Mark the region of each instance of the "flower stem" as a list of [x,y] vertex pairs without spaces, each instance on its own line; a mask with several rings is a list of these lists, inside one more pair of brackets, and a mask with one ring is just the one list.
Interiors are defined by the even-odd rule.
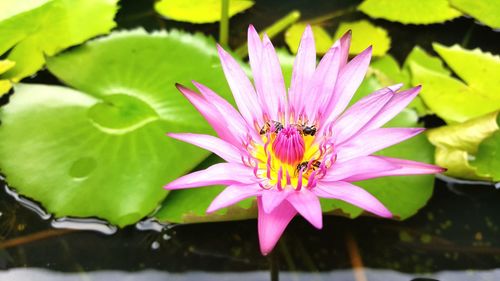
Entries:
[[222,0],[221,3],[221,18],[219,32],[219,42],[223,47],[227,47],[228,45],[229,33],[229,0]]
[[[277,21],[273,24],[265,29],[260,33],[261,37],[265,32],[269,37],[271,39],[281,32],[294,23],[298,21],[301,15],[298,10],[293,10],[282,18]],[[242,58],[247,56],[248,52],[246,43],[236,49],[235,54]]]

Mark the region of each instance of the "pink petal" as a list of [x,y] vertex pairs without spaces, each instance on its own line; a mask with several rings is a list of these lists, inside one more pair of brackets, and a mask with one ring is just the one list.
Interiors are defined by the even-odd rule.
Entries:
[[258,116],[262,116],[261,108],[259,103],[253,86],[243,70],[240,66],[222,47],[218,45],[218,52],[225,75],[234,97],[236,103],[241,114],[248,124],[254,124]]
[[309,82],[313,76],[316,65],[316,57],[315,44],[311,27],[308,25],[304,31],[294,63],[292,77],[289,92],[289,99],[290,107],[295,111],[295,115],[301,111],[305,95],[308,91]]
[[338,45],[334,45],[324,56],[318,65],[311,82],[309,86],[309,92],[302,93],[304,94],[303,101],[305,104],[307,117],[311,120],[315,120],[319,109],[323,111],[329,104],[332,98],[338,75],[340,66],[340,48]]
[[361,156],[366,156],[415,136],[426,129],[421,128],[379,128],[362,133],[349,141],[337,147],[337,161],[342,162]]
[[339,66],[344,67],[346,64],[348,59],[349,51],[351,40],[352,34],[351,30],[348,30],[339,40],[340,47],[341,51],[340,59],[341,65]]
[[266,255],[271,252],[274,247],[283,233],[286,227],[297,212],[286,200],[280,205],[274,209],[272,213],[267,213],[263,210],[262,203],[260,198],[258,198],[258,229],[260,245],[260,248],[263,255]]
[[228,132],[226,124],[226,120],[215,107],[214,107],[206,100],[201,96],[195,92],[179,84],[176,84],[177,89],[180,91],[203,116],[221,138],[231,143],[238,143],[238,141],[233,135]]
[[[229,130],[230,133],[238,139],[238,143],[232,143],[235,145],[240,145],[247,140],[247,136],[250,134],[253,140],[257,142],[262,142],[261,138],[256,132],[255,128],[249,127],[238,111],[228,102],[217,94],[207,87],[195,81],[192,81],[195,86],[200,92],[206,100],[214,106],[221,114],[224,117],[227,124],[226,130]],[[257,122],[262,123],[261,117],[257,116]]]
[[383,170],[376,172],[361,174],[352,179],[350,177],[349,181],[356,181],[365,180],[378,177],[389,176],[415,175],[426,174],[431,174],[440,173],[446,171],[446,169],[441,167],[425,163],[402,159],[387,157],[379,156],[375,156],[378,158],[383,160],[392,165],[398,166],[398,169]]
[[333,133],[336,143],[340,144],[344,142],[355,135],[385,106],[393,96],[393,92],[389,88],[385,88],[363,98],[348,109],[333,125]]
[[253,174],[252,169],[241,164],[233,163],[218,163],[204,170],[194,172],[179,178],[171,182],[164,187],[165,189],[172,190],[204,186],[215,185],[247,184],[256,183],[257,180]]
[[286,199],[290,193],[287,189],[281,191],[277,190],[269,190],[262,192],[262,196],[261,197],[262,201],[263,209],[266,213],[270,213]]
[[362,188],[359,187],[346,182],[339,181],[337,182],[319,182],[313,190],[316,195],[325,198],[338,199],[359,207],[379,216],[388,218],[393,217],[391,213],[379,200]]
[[248,48],[249,60],[253,74],[259,70],[259,66],[261,62],[262,51],[263,47],[262,42],[259,35],[255,29],[253,25],[249,25],[247,36]]
[[299,191],[292,191],[287,198],[287,200],[295,209],[299,213],[315,227],[321,230],[322,226],[322,212],[320,202],[317,196],[312,192],[304,188]]
[[343,180],[349,182],[359,180],[358,178],[368,174],[380,173],[383,172],[392,171],[400,168],[400,166],[392,163],[377,156],[364,156],[356,158],[343,162],[336,162],[331,166],[322,180],[326,182]]
[[274,48],[269,38],[265,34],[263,41],[262,55],[258,71],[253,71],[254,79],[257,92],[260,99],[260,103],[266,108],[266,112],[272,120],[280,120],[280,113],[285,113],[286,99],[286,91],[280,63]]
[[420,90],[422,86],[418,86],[413,88],[403,91],[399,93],[395,93],[392,98],[372,120],[362,130],[369,130],[379,128],[396,116],[399,113],[416,97]]
[[228,162],[241,163],[241,152],[233,145],[223,140],[213,136],[209,135],[196,134],[186,133],[170,133],[166,135],[171,137],[197,146],[210,151],[216,154]]
[[206,212],[211,213],[220,209],[227,207],[247,198],[254,196],[256,196],[261,193],[262,189],[258,184],[254,184],[246,185],[234,184],[236,185],[231,185],[225,188],[211,203]]
[[350,62],[341,69],[336,84],[331,101],[324,112],[323,123],[327,124],[335,120],[336,117],[342,113],[349,103],[362,81],[367,71],[371,57],[372,47],[369,47],[350,61]]

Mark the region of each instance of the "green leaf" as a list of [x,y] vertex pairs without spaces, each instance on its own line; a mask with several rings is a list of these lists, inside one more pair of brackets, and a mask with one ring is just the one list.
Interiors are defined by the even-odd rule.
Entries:
[[434,43],[433,48],[453,71],[456,74],[473,90],[488,98],[490,98],[498,101],[500,107],[500,95],[494,89],[500,89],[500,79],[498,79],[498,75],[500,72],[500,56],[489,53],[482,52],[480,49],[468,50],[464,49],[457,45],[449,47]]
[[378,27],[365,20],[353,22],[341,22],[334,36],[334,39],[337,40],[350,29],[353,33],[350,50],[349,49],[350,54],[359,54],[364,50],[371,45],[373,46],[372,54],[375,56],[381,56],[387,53],[389,49],[391,44],[391,40],[386,30],[380,27]]
[[372,18],[380,18],[392,21],[400,22],[404,24],[425,24],[440,23],[460,16],[462,14],[459,11],[454,9],[449,5],[448,0],[422,0],[418,1],[408,0],[400,0],[396,1],[392,0],[366,0],[357,8]]
[[[322,27],[318,25],[310,25],[313,32],[316,48],[316,52],[319,54],[325,54],[334,43],[331,37],[326,30]],[[286,30],[285,35],[285,41],[292,53],[296,54],[299,46],[302,35],[307,25],[306,23],[296,23],[291,26]]]
[[80,44],[86,40],[95,36],[108,33],[115,25],[113,19],[117,9],[117,0],[46,0],[42,1],[14,0],[5,0],[0,5],[0,39],[0,55],[10,50],[7,58],[16,62],[16,66],[4,74],[1,78],[9,78],[16,82],[37,72],[45,64],[45,56],[52,56],[68,47]]
[[0,110],[0,171],[6,175],[8,183],[20,193],[36,200],[57,217],[66,216],[82,217],[95,216],[100,217],[120,226],[131,224],[152,212],[168,193],[161,186],[189,171],[208,155],[206,151],[165,136],[166,132],[195,132],[210,133],[211,129],[196,110],[174,87],[175,82],[187,84],[193,79],[208,86],[227,97],[229,92],[215,49],[215,42],[199,34],[192,35],[175,31],[149,34],[142,30],[115,33],[108,37],[96,40],[49,59],[48,68],[58,78],[77,90],[63,87],[19,84],[9,103]]
[[[209,23],[216,22],[221,20],[221,6],[222,0],[162,0],[155,3],[155,10],[164,17],[178,21],[181,21],[195,23]],[[243,12],[254,5],[254,1],[250,0],[229,0],[229,17],[231,17],[238,13]]]
[[447,75],[452,73],[445,67],[443,63],[439,58],[431,56],[420,47],[416,45],[407,57],[403,66],[404,69],[409,71],[410,64],[415,63],[413,64],[418,64],[430,70]]
[[[491,180],[491,176],[496,173],[491,170],[500,166],[486,166],[493,163],[497,157],[494,146],[497,137],[490,138],[496,132],[498,132],[499,126],[497,118],[499,112],[495,112],[462,123],[445,126],[429,130],[427,135],[431,143],[436,146],[436,164],[448,169],[446,174],[453,177],[478,180]],[[481,172],[476,171],[475,165],[479,168]],[[469,163],[469,160],[475,158],[477,159]],[[486,141],[488,138],[493,140]],[[487,142],[484,145],[483,141]]]
[[479,146],[474,160],[469,163],[476,168],[477,174],[483,177],[487,177],[495,181],[500,181],[500,131],[498,130],[482,141]]
[[434,48],[441,55],[445,61],[467,84],[451,76],[440,66],[433,60],[433,64],[421,64],[421,62],[410,61],[408,62],[412,77],[412,83],[416,83],[424,85],[421,95],[426,105],[434,112],[449,123],[463,122],[470,119],[498,110],[500,107],[500,97],[494,89],[500,87],[499,82],[495,75],[500,71],[500,58],[496,56],[476,50],[471,51],[463,49],[457,46],[449,47],[445,47],[435,44]]
[[500,1],[491,1],[485,0],[481,1],[475,0],[449,0],[451,5],[458,10],[475,18],[494,29],[500,28],[500,17],[497,15],[500,15]]

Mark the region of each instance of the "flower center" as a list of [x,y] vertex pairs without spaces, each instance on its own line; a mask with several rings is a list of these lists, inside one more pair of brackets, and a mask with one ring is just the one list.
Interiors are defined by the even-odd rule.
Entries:
[[275,156],[278,159],[282,162],[291,165],[295,165],[299,163],[303,158],[305,150],[305,145],[303,137],[300,133],[295,126],[288,126],[280,130],[277,134],[272,144],[272,149]]

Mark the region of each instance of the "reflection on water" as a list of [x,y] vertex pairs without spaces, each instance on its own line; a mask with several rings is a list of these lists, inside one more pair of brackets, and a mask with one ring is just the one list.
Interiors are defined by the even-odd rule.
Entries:
[[[132,273],[120,271],[100,271],[84,273],[63,273],[40,269],[14,269],[4,272],[0,272],[0,280],[26,280],[49,281],[107,281],[111,280],[130,281],[142,280],[153,281],[162,281],[166,280],[173,281],[209,281],[207,280],[231,281],[235,280],[242,281],[269,280],[269,272],[263,271],[241,272],[225,272],[221,273],[209,272],[200,272],[170,273],[153,270],[148,270]],[[398,281],[421,280],[462,281],[495,281],[500,279],[500,269],[493,270],[471,271],[445,271],[427,275],[420,279],[417,279],[411,274],[402,273],[390,270],[370,269],[365,269],[366,279],[372,281]],[[353,281],[353,273],[349,270],[337,270],[335,271],[317,273],[297,272],[293,273],[287,272],[280,273],[280,280],[285,281],[318,280]]]
[[500,280],[500,221],[497,215],[500,211],[500,193],[493,186],[449,185],[439,181],[435,193],[429,204],[415,216],[403,222],[366,217],[353,220],[340,217],[326,216],[323,230],[317,231],[301,218],[295,219],[270,257],[264,257],[259,253],[255,220],[204,224],[180,225],[163,225],[147,220],[109,235],[91,231],[56,229],[52,228],[49,221],[43,220],[35,213],[21,206],[10,196],[0,196],[0,270],[0,280],[13,281],[24,280],[230,280],[270,280],[270,271],[279,272],[280,280],[347,280],[354,281],[369,280],[410,280],[421,277],[443,280]]

